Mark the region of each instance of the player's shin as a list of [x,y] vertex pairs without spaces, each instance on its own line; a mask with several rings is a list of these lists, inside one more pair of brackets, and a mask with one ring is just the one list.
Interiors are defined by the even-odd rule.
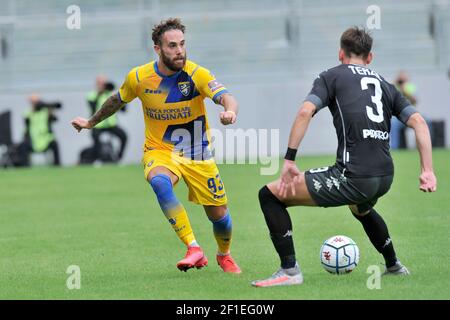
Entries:
[[387,226],[385,222],[381,216],[374,210],[376,209],[371,208],[368,214],[362,216],[353,214],[361,223],[371,242],[378,252],[382,254],[385,260],[387,268],[391,267],[395,265],[397,260],[395,251],[388,230]]
[[218,245],[218,255],[224,255],[229,254],[230,250],[232,235],[232,220],[228,210],[227,210],[226,214],[218,220],[209,220],[212,222],[214,235]]
[[259,199],[261,208],[264,214],[265,220],[270,232],[271,239],[280,258],[281,262],[281,267],[284,269],[293,268],[296,264],[295,251],[292,236],[292,223],[288,212],[285,205],[277,198],[273,194],[265,185],[259,192]]
[[152,178],[150,183],[156,195],[161,208],[172,227],[182,242],[187,246],[196,244],[195,238],[190,223],[186,210],[176,197],[173,191],[173,187],[170,179],[167,175],[159,174]]

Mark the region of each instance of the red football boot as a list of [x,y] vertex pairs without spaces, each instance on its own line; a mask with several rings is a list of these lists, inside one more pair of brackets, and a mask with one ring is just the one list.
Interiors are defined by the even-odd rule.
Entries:
[[183,259],[177,263],[177,268],[181,271],[185,271],[185,272],[189,269],[196,267],[198,269],[207,266],[208,262],[208,261],[201,248],[199,247],[189,247],[186,254],[184,259]]
[[228,255],[217,255],[217,261],[219,265],[223,270],[225,272],[230,273],[234,273],[238,274],[241,273],[241,270],[237,264],[233,259],[230,254],[226,254]]

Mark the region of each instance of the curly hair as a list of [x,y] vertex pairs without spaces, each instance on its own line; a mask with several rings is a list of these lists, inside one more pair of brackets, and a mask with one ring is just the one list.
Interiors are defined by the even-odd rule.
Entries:
[[185,26],[180,22],[182,21],[178,18],[169,18],[168,20],[162,21],[157,25],[154,26],[152,30],[152,39],[155,45],[161,45],[161,40],[162,36],[166,31],[173,30],[179,30],[183,32],[184,34],[185,30]]

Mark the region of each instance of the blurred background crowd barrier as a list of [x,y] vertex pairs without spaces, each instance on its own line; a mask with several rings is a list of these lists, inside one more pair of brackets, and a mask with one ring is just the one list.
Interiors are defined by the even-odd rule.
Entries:
[[[45,100],[61,102],[63,106],[53,129],[60,145],[61,162],[65,165],[77,164],[80,152],[92,141],[90,133],[77,134],[70,125],[70,120],[78,115],[87,117],[91,114],[86,102],[86,95],[95,85],[95,76],[103,73],[118,86],[132,67],[146,63],[155,58],[150,35],[152,26],[164,18],[180,17],[186,26],[187,52],[188,58],[210,69],[238,99],[240,106],[239,121],[232,127],[246,129],[280,129],[280,151],[285,150],[291,122],[299,105],[307,94],[315,77],[322,71],[338,64],[337,54],[340,34],[351,25],[365,26],[370,16],[366,9],[373,4],[380,8],[380,28],[372,30],[374,41],[374,61],[371,67],[392,83],[400,70],[406,70],[416,88],[417,107],[440,128],[450,123],[450,80],[447,72],[450,66],[450,0],[373,1],[227,0],[216,1],[206,0],[81,0],[77,1],[67,0],[2,0],[0,8],[0,113],[10,111],[11,140],[17,144],[22,138],[24,130],[23,116],[29,108],[27,97],[37,91]],[[142,112],[137,99],[129,105],[127,112],[119,116],[119,124],[128,133],[128,144],[123,159],[123,163],[139,163],[144,136]],[[336,141],[329,112],[322,111],[315,117],[302,148],[302,154],[335,153]],[[67,8],[75,4],[81,9],[81,29],[66,28]],[[219,107],[208,102],[209,118],[213,127],[224,131],[218,120]],[[440,144],[449,147],[450,130],[437,129],[442,131]],[[0,132],[6,131],[6,124],[1,125]]]

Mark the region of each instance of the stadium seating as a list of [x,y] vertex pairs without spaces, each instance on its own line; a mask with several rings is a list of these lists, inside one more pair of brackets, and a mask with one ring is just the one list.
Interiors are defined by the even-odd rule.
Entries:
[[[119,0],[79,1],[82,17],[80,30],[65,29],[66,10],[71,1],[46,1],[33,2],[22,0],[10,1],[10,5],[3,8],[3,15],[11,19],[0,20],[0,29],[12,43],[8,48],[12,51],[7,60],[0,62],[2,69],[0,83],[4,89],[9,86],[18,88],[27,78],[44,85],[64,82],[73,85],[84,83],[94,74],[106,71],[122,79],[124,70],[151,58],[153,54],[149,33],[152,25],[162,17],[167,17],[169,11],[174,16],[182,16],[188,28],[189,57],[207,66],[214,66],[215,72],[228,77],[251,77],[257,82],[255,75],[275,74],[289,78],[309,77],[325,66],[336,63],[337,39],[342,31],[349,26],[349,21],[356,25],[365,25],[367,17],[366,10],[371,1],[360,1],[356,6],[354,1],[344,0],[330,7],[329,1],[277,1],[274,8],[274,1],[212,1],[200,0],[179,1]],[[385,0],[376,2],[382,9],[381,23],[384,32],[373,30],[376,41],[375,54],[386,57],[375,64],[376,69],[401,68],[412,70],[418,68],[430,70],[447,65],[450,61],[450,9],[447,1],[436,2],[414,0],[404,4]],[[430,31],[431,12],[440,27]],[[319,20],[316,12],[321,12]]]

